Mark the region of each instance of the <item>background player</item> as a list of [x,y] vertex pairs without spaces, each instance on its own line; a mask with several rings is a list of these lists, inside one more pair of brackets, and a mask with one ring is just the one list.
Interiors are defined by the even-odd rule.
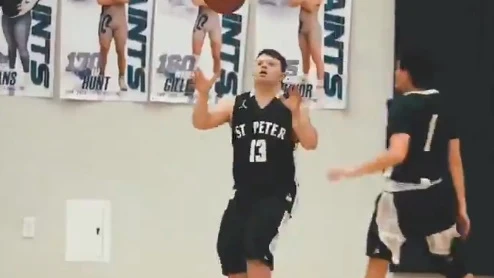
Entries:
[[19,83],[21,89],[26,87],[30,83],[29,64],[30,59],[29,55],[28,46],[29,37],[31,32],[31,28],[32,18],[31,11],[40,0],[25,1],[27,0],[3,0],[1,4],[2,8],[2,29],[8,48],[8,52],[9,70],[15,70],[17,58],[17,53],[18,51],[24,74]]
[[216,75],[220,73],[221,67],[221,57],[222,35],[222,30],[220,16],[218,13],[207,7],[206,3],[202,0],[193,0],[194,5],[198,6],[198,11],[196,20],[194,26],[192,38],[192,49],[195,60],[194,69],[199,68],[199,62],[206,35],[208,34],[212,53],[213,63],[213,71]]
[[127,91],[127,86],[125,78],[125,73],[127,65],[126,58],[126,53],[127,49],[126,44],[128,36],[128,28],[126,10],[126,5],[129,0],[98,0],[98,3],[102,6],[100,18],[98,34],[99,34],[100,50],[99,64],[100,70],[100,75],[105,75],[108,54],[113,38],[115,41],[115,47],[117,56],[119,75],[119,86],[121,91]]
[[217,245],[217,251],[221,262],[223,274],[231,278],[270,278],[274,263],[271,244],[277,238],[279,226],[290,217],[297,193],[297,186],[295,179],[294,149],[296,140],[306,149],[311,150],[316,148],[318,141],[318,134],[310,121],[307,108],[301,106],[301,97],[294,88],[287,97],[276,97],[283,93],[281,85],[287,65],[286,59],[277,51],[269,49],[260,52],[256,60],[257,64],[254,76],[254,91],[236,96],[234,101],[222,99],[215,109],[209,113],[207,104],[209,92],[214,83],[215,77],[207,81],[200,71],[195,74],[198,97],[193,114],[193,124],[195,128],[203,130],[211,129],[230,122],[233,148],[233,169],[235,196],[229,202],[221,222]]
[[[389,186],[381,193],[376,202],[376,208],[369,229],[367,241],[367,254],[370,258],[366,278],[385,278],[389,262],[399,263],[401,246],[407,238],[426,238],[431,254],[449,255],[453,238],[458,236],[454,210],[457,206],[457,218],[460,232],[465,238],[469,231],[470,224],[467,212],[462,161],[460,153],[460,141],[454,125],[448,116],[437,90],[430,89],[434,73],[432,63],[423,55],[415,53],[406,53],[400,57],[395,75],[396,90],[403,94],[394,98],[390,106],[387,130],[388,140],[388,150],[373,160],[355,168],[330,170],[328,174],[331,180],[337,180],[370,174],[386,170],[385,174],[390,179]],[[449,184],[443,181],[448,174],[448,167],[451,174],[457,198],[457,204],[448,196]]]
[[317,85],[316,87],[318,96],[324,95],[324,65],[322,51],[322,29],[318,19],[321,0],[291,0],[290,4],[292,7],[296,7],[300,6],[299,20],[298,39],[302,58],[303,82],[308,82],[308,76],[311,66],[311,59],[316,64],[317,80]]

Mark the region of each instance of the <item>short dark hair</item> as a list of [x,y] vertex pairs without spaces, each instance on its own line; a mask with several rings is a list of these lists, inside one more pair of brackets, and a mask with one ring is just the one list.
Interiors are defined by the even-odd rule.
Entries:
[[431,60],[429,55],[424,52],[420,51],[404,51],[398,55],[397,59],[399,62],[399,69],[407,71],[410,76],[412,84],[417,88],[424,89],[432,89],[434,86],[434,82],[436,71],[436,67],[433,61]]
[[276,50],[272,49],[263,49],[258,53],[257,58],[258,58],[262,55],[266,55],[271,57],[279,61],[281,66],[281,71],[284,73],[286,71],[287,67],[287,61],[286,59],[281,53]]

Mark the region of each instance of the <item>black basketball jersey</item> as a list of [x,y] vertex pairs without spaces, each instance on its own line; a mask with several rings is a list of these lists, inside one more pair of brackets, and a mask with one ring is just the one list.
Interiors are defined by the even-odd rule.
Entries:
[[235,184],[234,188],[239,191],[263,194],[284,194],[292,192],[295,185],[295,171],[294,152],[295,146],[291,112],[278,98],[274,98],[267,106],[261,109],[256,100],[253,93],[245,93],[236,97],[231,123],[231,129],[233,152],[233,175]]
[[388,145],[390,137],[394,134],[404,133],[408,134],[410,138],[407,156],[403,162],[387,172],[387,174],[392,180],[403,183],[407,183],[420,184],[423,179],[434,181],[444,178],[448,171],[448,166],[449,140],[457,137],[456,131],[451,119],[447,114],[438,91],[434,90],[429,90],[425,91],[416,91],[400,96],[394,98],[389,108],[387,131],[387,137]]

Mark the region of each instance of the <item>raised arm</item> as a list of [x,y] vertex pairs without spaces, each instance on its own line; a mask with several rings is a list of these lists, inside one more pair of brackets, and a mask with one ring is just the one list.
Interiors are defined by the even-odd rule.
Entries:
[[192,121],[194,128],[201,130],[206,130],[218,127],[219,126],[230,121],[231,116],[233,109],[234,102],[231,100],[221,99],[218,104],[214,107],[210,111],[207,103],[208,99],[207,97],[201,97],[200,94],[194,107]]
[[317,148],[318,142],[318,134],[316,128],[312,124],[310,120],[309,110],[307,106],[301,106],[299,113],[293,113],[292,116],[293,128],[297,137],[298,141],[303,148],[307,150],[313,150]]
[[232,100],[222,99],[210,112],[208,105],[209,93],[218,76],[214,76],[210,79],[206,79],[202,71],[199,70],[194,73],[194,79],[197,96],[197,99],[193,109],[192,123],[195,128],[201,130],[208,130],[219,126],[230,121],[230,119],[233,109],[234,102]]

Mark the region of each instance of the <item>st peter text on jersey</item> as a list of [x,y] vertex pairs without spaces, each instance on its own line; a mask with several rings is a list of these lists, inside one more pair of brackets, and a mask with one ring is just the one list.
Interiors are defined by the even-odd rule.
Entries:
[[[252,134],[260,134],[272,136],[276,138],[281,140],[285,140],[286,130],[284,127],[280,127],[278,124],[267,121],[254,121],[252,125]],[[245,128],[246,126],[245,124],[241,124],[234,127],[235,134],[237,139],[243,138],[246,134]]]

